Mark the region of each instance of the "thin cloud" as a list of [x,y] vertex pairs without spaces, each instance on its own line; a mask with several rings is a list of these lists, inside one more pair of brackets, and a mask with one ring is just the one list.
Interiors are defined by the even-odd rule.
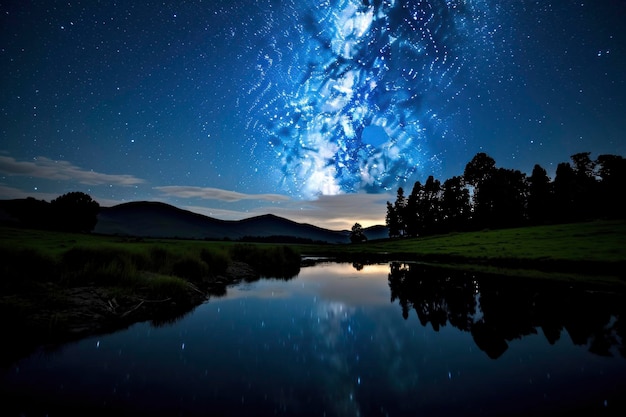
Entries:
[[44,157],[40,157],[36,158],[32,161],[18,161],[11,157],[5,156],[0,156],[0,172],[9,176],[27,176],[55,180],[75,181],[82,184],[89,185],[114,185],[128,187],[144,183],[144,180],[130,175],[114,175],[96,172],[91,170],[86,170],[76,166],[67,161],[57,161]]
[[227,202],[235,202],[243,200],[272,201],[272,202],[287,201],[291,199],[285,195],[275,194],[247,194],[215,188],[205,187],[183,186],[162,186],[160,187],[154,187],[154,189],[168,196],[182,198],[198,198],[208,200],[217,200]]

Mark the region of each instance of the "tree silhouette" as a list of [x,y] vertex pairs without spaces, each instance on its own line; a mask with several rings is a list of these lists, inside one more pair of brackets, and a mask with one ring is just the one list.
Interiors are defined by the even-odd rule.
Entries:
[[426,235],[436,233],[441,225],[442,214],[441,209],[441,183],[432,176],[429,176],[423,187],[421,187],[419,193],[416,197],[416,207],[418,223],[418,234],[424,234]]
[[386,221],[390,237],[420,236],[457,230],[514,227],[532,224],[544,224],[586,221],[598,218],[626,218],[626,203],[622,197],[626,191],[626,158],[614,155],[600,155],[595,161],[591,159],[589,151],[571,155],[571,163],[565,162],[558,164],[554,181],[550,182],[546,170],[536,164],[530,177],[518,170],[497,168],[494,159],[482,152],[475,155],[466,166],[462,177],[453,177],[442,184],[430,175],[425,184],[416,181],[408,198],[404,197],[404,191],[400,186],[395,204],[387,203],[387,214]]
[[600,204],[605,210],[604,215],[609,218],[626,218],[626,203],[623,196],[626,191],[626,159],[620,156],[612,155],[599,155],[597,158],[597,174],[600,178],[599,189],[600,197]]
[[389,231],[389,237],[393,238],[400,236],[400,228],[399,219],[396,212],[394,205],[387,201],[386,225]]
[[499,168],[493,172],[491,176],[482,183],[480,190],[480,196],[482,205],[483,225],[488,227],[497,228],[519,226],[523,224],[525,220],[527,187],[525,175],[518,170],[514,170]]
[[546,223],[552,219],[552,203],[550,179],[547,174],[546,170],[536,163],[533,169],[532,173],[528,180],[529,184],[528,207],[527,207],[529,221],[530,219],[531,224],[542,224]]
[[472,159],[465,167],[463,177],[465,182],[475,188],[479,188],[482,183],[492,176],[496,169],[495,166],[495,160],[486,154],[481,152],[476,154]]
[[402,186],[398,189],[396,201],[394,205],[395,212],[398,217],[398,223],[400,226],[400,233],[402,236],[406,235],[406,211],[407,201]]
[[485,153],[477,153],[465,167],[463,176],[465,183],[473,187],[473,210],[474,208],[473,220],[476,228],[482,228],[487,226],[492,209],[493,190],[491,189],[493,184],[487,184],[492,178],[496,171],[495,164],[495,160]]
[[69,192],[51,201],[52,216],[54,223],[54,228],[60,230],[74,232],[91,232],[97,223],[97,216],[100,207],[98,203],[92,199],[89,195],[81,192]]
[[361,243],[367,241],[367,238],[364,233],[361,224],[357,223],[355,223],[352,228],[350,234],[350,241],[353,243]]
[[467,228],[471,215],[471,207],[469,190],[464,186],[463,179],[459,176],[454,176],[444,182],[442,189],[442,199],[441,203],[442,217],[444,224],[444,231],[450,231],[454,230],[459,231]]
[[37,200],[32,197],[27,197],[26,199],[8,200],[2,202],[2,208],[5,209],[9,215],[18,221],[15,223],[21,227],[37,229],[48,229],[52,228],[50,210],[50,203],[43,200]]
[[398,236],[406,236],[406,220],[405,222],[406,214],[406,210],[407,202],[405,197],[403,188],[399,187],[397,191],[397,197],[393,208],[393,212],[396,218],[395,221],[397,226]]
[[554,199],[555,221],[560,222],[569,222],[574,221],[575,217],[574,209],[575,187],[575,175],[574,171],[569,163],[564,162],[558,164],[553,186]]
[[589,220],[596,217],[599,210],[597,203],[597,198],[598,184],[595,175],[596,162],[590,159],[590,152],[584,152],[575,154],[571,156],[574,165],[573,167],[575,176],[573,201],[574,205],[575,220]]
[[423,187],[420,181],[416,181],[410,194],[407,200],[404,222],[405,222],[407,235],[413,237],[418,236],[422,233],[421,226],[423,222],[421,218],[420,219],[421,214],[418,208],[419,201],[423,193]]

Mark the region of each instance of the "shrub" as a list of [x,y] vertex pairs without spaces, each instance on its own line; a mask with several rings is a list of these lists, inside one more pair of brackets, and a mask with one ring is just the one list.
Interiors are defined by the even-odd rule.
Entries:
[[181,299],[185,299],[188,291],[188,283],[183,279],[173,276],[168,276],[157,274],[145,274],[142,279],[142,284],[147,287],[147,288],[153,297],[172,298],[176,300]]
[[265,246],[245,244],[237,244],[232,247],[232,257],[236,260],[247,263],[259,273],[262,277],[271,277],[287,279],[292,278],[298,274],[300,269],[300,254],[290,246]]
[[175,276],[197,282],[202,280],[204,277],[208,276],[209,270],[207,264],[201,260],[196,258],[187,257],[175,262],[172,266],[172,272]]
[[200,253],[200,259],[208,265],[210,273],[213,275],[216,275],[225,273],[229,264],[230,260],[227,254],[221,251],[215,251],[204,249],[202,249]]
[[165,249],[161,247],[151,247],[149,251],[150,266],[150,270],[154,272],[162,272],[166,270],[168,266],[171,261],[171,254]]
[[97,216],[100,209],[100,205],[87,194],[80,192],[71,192],[58,197],[51,201],[50,205],[54,224],[52,225],[55,229],[74,232],[89,232],[93,230],[97,222]]
[[132,285],[133,281],[137,279],[139,270],[143,269],[148,263],[141,255],[114,248],[85,248],[75,247],[64,253],[62,257],[62,277],[65,282],[72,284],[85,283],[92,282],[101,285]]

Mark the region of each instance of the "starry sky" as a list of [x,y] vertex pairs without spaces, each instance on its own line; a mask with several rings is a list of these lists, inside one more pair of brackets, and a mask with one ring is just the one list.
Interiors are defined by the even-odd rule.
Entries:
[[138,200],[161,201],[221,219],[238,219],[269,213],[334,229],[348,228],[357,221],[365,226],[384,223],[385,201],[394,199],[399,185],[409,189],[432,174],[441,181],[460,174],[476,152],[487,152],[499,167],[518,169],[529,175],[537,162],[553,177],[556,166],[578,151],[626,156],[626,0],[375,0],[105,1],[12,0],[0,4],[0,199],[31,197],[49,200],[69,191],[87,192],[103,206]]

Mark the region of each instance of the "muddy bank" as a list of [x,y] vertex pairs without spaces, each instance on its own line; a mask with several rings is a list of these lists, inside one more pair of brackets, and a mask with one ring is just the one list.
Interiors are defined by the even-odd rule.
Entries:
[[232,262],[224,274],[216,276],[199,283],[189,284],[184,297],[155,299],[149,294],[139,289],[124,291],[114,288],[87,286],[64,288],[52,283],[47,283],[29,292],[0,295],[0,324],[3,335],[3,353],[0,357],[0,367],[6,367],[37,350],[53,350],[64,343],[90,336],[118,331],[135,323],[149,321],[156,326],[174,322],[189,313],[196,307],[213,297],[218,297],[226,294],[227,287],[240,282],[258,279],[258,273],[247,264],[240,262]]

